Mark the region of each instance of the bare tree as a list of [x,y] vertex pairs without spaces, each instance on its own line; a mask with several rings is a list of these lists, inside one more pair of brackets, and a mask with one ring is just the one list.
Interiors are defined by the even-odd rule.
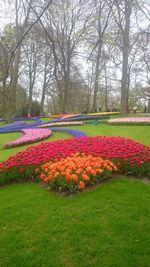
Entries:
[[139,39],[141,51],[142,53],[140,59],[142,60],[143,64],[142,69],[145,69],[147,82],[148,86],[145,89],[147,93],[146,94],[147,96],[148,108],[147,110],[149,114],[150,112],[150,24],[147,28],[140,33],[140,39]]
[[42,85],[41,102],[41,115],[44,115],[44,104],[46,95],[51,93],[51,85],[53,81],[54,75],[54,68],[53,66],[54,62],[53,58],[52,53],[51,51],[47,51],[47,47],[45,47],[45,50],[43,66],[43,80]]
[[104,44],[104,40],[109,23],[110,16],[112,8],[111,4],[108,8],[106,1],[102,0],[98,1],[94,1],[94,7],[93,16],[91,20],[91,28],[92,36],[88,36],[92,38],[93,45],[92,50],[90,54],[89,59],[95,62],[95,75],[93,87],[93,93],[92,110],[96,109],[97,107],[97,95],[99,88],[99,83],[101,72],[102,60],[103,62],[102,54],[103,56],[102,51]]
[[77,48],[81,41],[86,30],[88,22],[88,17],[85,16],[85,5],[81,4],[77,0],[76,4],[73,0],[65,1],[60,1],[52,6],[52,10],[47,14],[47,18],[45,20],[48,38],[49,44],[53,53],[54,57],[55,64],[54,69],[54,73],[58,91],[59,91],[59,104],[61,112],[65,113],[67,109],[69,100],[68,98],[70,89],[73,70],[73,66],[76,64],[75,59],[78,53]]

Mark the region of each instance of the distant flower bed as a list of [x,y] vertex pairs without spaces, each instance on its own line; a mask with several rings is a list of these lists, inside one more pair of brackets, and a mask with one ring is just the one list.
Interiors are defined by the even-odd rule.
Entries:
[[[0,133],[9,133],[13,132],[22,131],[22,129],[26,129],[30,128],[29,129],[33,128],[33,129],[37,126],[41,124],[41,122],[38,118],[32,119],[17,118],[17,122],[11,123],[12,124],[7,124],[1,127],[0,128]],[[28,124],[26,123],[25,122],[26,121],[30,121],[32,122],[33,120],[33,123]],[[23,123],[22,121],[23,119],[24,121]]]
[[87,136],[86,135],[85,133],[78,130],[71,129],[67,128],[56,127],[52,127],[51,130],[55,132],[63,132],[71,135],[78,138],[83,137]]
[[40,117],[15,117],[14,120],[17,121],[23,121],[21,120],[26,121],[40,121]]
[[14,141],[12,141],[4,145],[5,148],[9,148],[23,145],[36,142],[39,141],[40,141],[49,137],[52,133],[52,131],[48,129],[23,129],[22,131],[24,134],[25,135],[21,137]]
[[61,118],[67,114],[55,114],[53,115],[47,116],[52,119]]
[[37,127],[40,128],[50,127],[54,127],[57,126],[55,127],[62,126],[68,126],[79,125],[83,125],[83,122],[78,122],[74,121],[76,122],[63,122],[49,123],[43,124]]
[[[81,121],[92,120],[97,119],[95,120],[100,119],[106,119],[106,118],[105,116],[95,115],[91,116],[93,115],[88,116],[90,115],[80,115],[82,116],[70,117],[58,119],[55,120],[55,122],[66,122]],[[108,120],[108,117],[107,118]]]
[[105,116],[114,115],[118,115],[121,113],[119,112],[98,112],[96,113],[81,114],[72,114],[63,116],[62,119],[75,118],[76,117],[91,116]]
[[48,183],[51,188],[61,191],[65,191],[74,192],[78,190],[81,190],[90,185],[93,185],[105,178],[113,172],[117,171],[117,167],[109,160],[105,160],[99,157],[95,157],[91,155],[87,156],[83,154],[77,153],[66,158],[56,162],[49,162],[41,166],[42,171],[40,177],[45,183]]
[[134,125],[150,125],[150,117],[136,117],[132,118],[128,117],[130,118],[120,118],[112,119],[108,121],[109,124],[113,124],[122,125],[127,124],[131,125],[129,124]]
[[83,116],[83,114],[69,114],[64,116],[60,119],[64,120],[62,119],[72,118],[80,116]]
[[62,140],[44,143],[42,143],[37,146],[29,147],[24,151],[20,152],[17,154],[8,158],[8,159],[0,164],[0,184],[6,183],[11,181],[15,181],[29,179],[35,179],[39,175],[37,169],[43,164],[47,162],[53,163],[69,157],[73,154],[77,153],[94,156],[95,157],[100,157],[103,159],[107,159],[113,162],[118,169],[118,173],[130,174],[140,176],[145,176],[150,177],[150,148],[132,140],[120,137],[114,137],[99,136],[95,137],[87,137],[73,138]]
[[86,115],[92,116],[97,115],[97,116],[102,115],[106,116],[109,115],[107,116],[112,115],[118,115],[121,113],[119,112],[99,112],[95,113],[90,113]]

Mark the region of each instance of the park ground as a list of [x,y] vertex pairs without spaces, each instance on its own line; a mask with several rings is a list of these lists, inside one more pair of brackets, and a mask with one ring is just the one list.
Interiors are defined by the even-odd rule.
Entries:
[[[150,252],[149,248],[150,232],[149,226],[150,216],[150,204],[149,199],[150,191],[149,182],[145,180],[138,180],[133,177],[129,179],[123,177],[118,180],[117,176],[114,180],[104,183],[93,189],[67,197],[61,196],[49,191],[41,186],[37,183],[23,183],[6,186],[0,188],[0,227],[1,231],[0,246],[0,266],[5,267],[41,267],[57,267],[61,266],[66,267],[96,267],[100,266],[105,267],[148,267],[150,260]],[[71,128],[80,130],[91,136],[102,135],[121,136],[133,139],[146,145],[150,145],[150,126],[109,126],[104,124],[102,125],[88,125],[73,127]],[[2,147],[3,144],[18,137],[20,133],[13,133],[11,134],[1,134],[0,139],[0,160],[2,161],[19,151],[24,150],[26,146],[5,150]],[[55,133],[48,141],[67,138],[71,136],[64,133]]]

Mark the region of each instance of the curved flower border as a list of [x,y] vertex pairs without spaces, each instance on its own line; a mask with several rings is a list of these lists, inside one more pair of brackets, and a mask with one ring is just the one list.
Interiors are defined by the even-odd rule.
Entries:
[[[8,133],[21,131],[22,129],[26,129],[30,128],[28,129],[34,128],[39,125],[41,124],[41,122],[39,118],[34,118],[36,119],[31,118],[27,119],[21,118],[17,118],[19,119],[15,122],[2,127],[0,127],[0,133]],[[29,124],[25,124],[27,123],[20,121],[23,120],[27,120],[25,121],[31,120],[29,121],[34,121],[34,123]]]
[[31,143],[37,142],[45,139],[49,137],[52,133],[53,132],[49,129],[22,129],[22,132],[25,134],[16,140],[9,142],[5,144],[4,143],[4,148],[8,148],[15,147]]
[[53,127],[54,126],[58,127],[59,126],[73,126],[76,125],[74,126],[78,125],[76,126],[80,125],[79,126],[83,125],[83,122],[82,121],[76,122],[77,121],[73,122],[62,122],[48,123],[43,124],[38,126],[38,128]]

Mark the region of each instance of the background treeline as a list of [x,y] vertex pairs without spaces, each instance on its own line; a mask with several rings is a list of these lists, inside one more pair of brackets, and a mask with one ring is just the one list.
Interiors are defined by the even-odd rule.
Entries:
[[5,25],[1,31],[0,36],[0,116],[6,118],[9,122],[14,115],[42,115],[45,113],[58,113],[109,110],[120,110],[122,115],[126,114],[136,106],[139,111],[150,112],[150,9],[149,0],[59,0],[55,1],[31,0],[13,0],[15,1],[4,0],[1,9],[1,15],[5,18],[4,23]]

